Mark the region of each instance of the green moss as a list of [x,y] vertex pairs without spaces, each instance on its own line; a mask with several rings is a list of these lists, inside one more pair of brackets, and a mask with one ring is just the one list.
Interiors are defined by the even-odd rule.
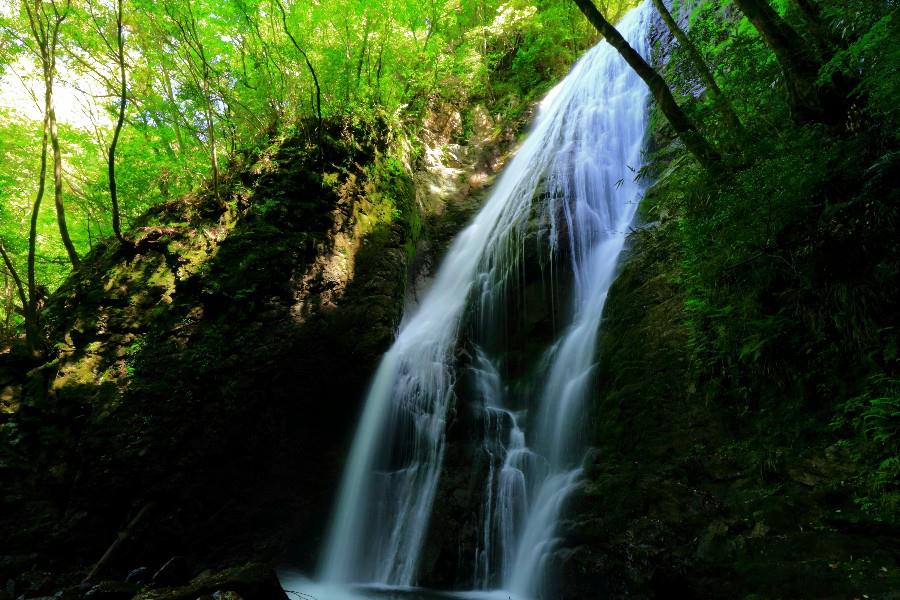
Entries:
[[[725,181],[710,180],[663,130],[651,134],[652,162],[644,172],[653,182],[638,213],[645,227],[631,236],[622,271],[609,294],[598,351],[600,384],[591,420],[598,452],[571,536],[593,550],[574,554],[580,569],[600,571],[607,581],[642,590],[664,580],[667,588],[711,597],[878,596],[892,589],[900,574],[895,557],[881,549],[892,538],[896,512],[896,434],[893,366],[865,379],[874,365],[893,365],[896,357],[885,333],[895,331],[890,301],[872,299],[868,286],[879,280],[886,290],[896,285],[892,254],[878,231],[854,231],[880,252],[881,271],[831,269],[835,249],[808,239],[810,223],[837,225],[820,205],[821,181],[831,177],[847,193],[859,193],[840,173],[821,170],[836,157],[820,132],[802,132],[749,169]],[[862,282],[851,307],[843,289],[847,278]],[[768,235],[772,257],[758,251],[765,243],[748,242],[747,235]],[[780,205],[770,210],[764,197],[777,197]],[[854,200],[842,208],[853,214]]]

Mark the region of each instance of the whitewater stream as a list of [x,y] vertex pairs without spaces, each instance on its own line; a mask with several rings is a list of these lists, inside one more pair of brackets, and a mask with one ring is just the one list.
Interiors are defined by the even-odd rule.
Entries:
[[[557,546],[556,529],[564,501],[581,482],[581,463],[588,444],[582,422],[596,379],[595,355],[602,311],[642,190],[635,176],[641,165],[647,118],[647,88],[610,45],[603,41],[585,54],[543,101],[533,128],[498,180],[488,200],[472,222],[453,242],[423,299],[406,315],[396,340],[382,360],[369,391],[343,478],[319,572],[313,581],[282,572],[283,586],[317,600],[360,598],[553,598],[550,565]],[[418,570],[444,464],[447,425],[458,404],[478,403],[485,424],[481,450],[487,458],[477,548],[470,558],[472,591],[449,594],[416,590]],[[527,389],[504,380],[503,339],[509,323],[502,323],[508,302],[520,291],[526,243],[539,243],[549,273],[547,285],[563,280],[568,288],[548,295],[561,299],[553,342],[543,352]],[[622,35],[646,58],[651,9],[646,1],[617,24]],[[464,369],[476,392],[465,395],[458,384]]]

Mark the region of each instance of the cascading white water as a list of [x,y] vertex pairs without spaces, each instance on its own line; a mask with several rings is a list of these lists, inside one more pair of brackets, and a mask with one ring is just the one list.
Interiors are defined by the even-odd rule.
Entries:
[[[578,424],[593,377],[596,340],[605,299],[642,190],[635,181],[645,132],[647,88],[610,46],[603,41],[585,55],[544,101],[534,128],[501,177],[485,206],[453,243],[423,301],[407,319],[376,373],[351,451],[322,564],[322,579],[334,582],[358,582],[413,586],[442,467],[448,410],[456,400],[457,352],[464,323],[471,317],[476,389],[486,420],[484,448],[491,467],[485,485],[484,523],[473,568],[476,585],[489,588],[500,584],[518,596],[530,597],[540,593],[545,565],[553,549],[556,523],[562,503],[579,481],[578,462],[585,449]],[[520,274],[525,235],[536,221],[546,223],[548,260],[565,255],[572,273],[570,304],[562,315],[562,334],[547,352],[533,398],[518,398],[515,405],[531,408],[523,414],[509,408],[500,371],[480,346]],[[648,2],[629,13],[618,26],[622,34],[641,54],[647,56]]]

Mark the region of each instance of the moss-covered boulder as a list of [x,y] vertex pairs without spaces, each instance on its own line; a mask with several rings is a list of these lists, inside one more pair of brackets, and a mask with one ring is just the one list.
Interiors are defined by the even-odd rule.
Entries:
[[[0,399],[10,410],[0,423],[0,480],[4,488],[0,510],[0,533],[6,553],[38,553],[44,566],[86,572],[125,529],[129,534],[104,564],[101,575],[123,575],[140,564],[156,569],[172,555],[184,555],[194,568],[243,559],[271,560],[282,555],[289,538],[304,538],[307,564],[318,543],[363,392],[379,357],[391,342],[402,310],[408,264],[420,219],[405,148],[391,139],[385,125],[353,127],[334,122],[318,141],[299,135],[277,140],[242,168],[235,168],[218,194],[203,193],[154,208],[132,229],[133,249],[110,242],[97,248],[49,300],[43,314],[51,347],[45,363],[20,370],[10,357],[0,357]],[[129,525],[150,504],[153,509]]]

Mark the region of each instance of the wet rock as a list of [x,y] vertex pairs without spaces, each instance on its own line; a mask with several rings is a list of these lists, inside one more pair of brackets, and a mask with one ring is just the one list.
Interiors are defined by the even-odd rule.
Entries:
[[14,555],[0,556],[0,577],[13,577],[29,569],[37,560],[38,554],[23,554],[21,555]]
[[12,594],[16,598],[23,596],[28,599],[52,595],[56,591],[64,587],[64,585],[59,575],[45,571],[31,570],[20,574],[15,579]]
[[54,596],[57,600],[83,600],[86,594],[93,586],[89,583],[81,583],[77,585],[67,588],[56,593]]
[[142,566],[134,569],[128,573],[125,580],[126,582],[139,584],[147,582],[151,576],[149,569]]
[[483,423],[468,418],[469,411],[461,410],[458,419],[453,419],[456,439],[449,440],[445,452],[443,473],[438,485],[437,496],[442,500],[435,505],[420,564],[419,581],[426,587],[437,589],[463,589],[472,587],[472,566],[479,542],[479,534],[483,521],[482,508],[489,465],[483,449],[477,439],[477,430]]
[[174,556],[165,563],[152,577],[152,581],[155,586],[175,586],[184,584],[189,580],[190,576],[189,566],[185,557],[181,556]]
[[127,600],[133,597],[137,593],[139,586],[133,583],[118,581],[103,581],[90,588],[84,596],[84,600]]
[[248,563],[243,565],[219,571],[205,571],[184,586],[155,589],[138,595],[134,600],[196,600],[200,598],[209,598],[215,600],[287,600],[287,596],[272,569],[260,563]]

